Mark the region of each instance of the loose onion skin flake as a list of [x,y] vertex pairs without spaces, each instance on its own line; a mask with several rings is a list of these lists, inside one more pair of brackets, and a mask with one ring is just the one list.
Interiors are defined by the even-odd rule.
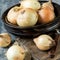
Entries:
[[7,33],[1,33],[0,36],[0,47],[7,47],[11,42],[11,38],[9,34]]
[[37,1],[33,0],[26,0],[19,2],[21,3],[21,7],[26,8],[30,8],[36,10],[36,11],[41,8],[41,4]]

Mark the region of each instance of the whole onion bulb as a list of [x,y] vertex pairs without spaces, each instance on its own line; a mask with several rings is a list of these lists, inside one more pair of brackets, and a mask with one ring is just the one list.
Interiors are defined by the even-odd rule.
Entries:
[[34,0],[24,0],[26,1],[21,1],[21,7],[26,8],[31,8],[37,11],[37,10],[41,8],[41,6],[39,2]]
[[17,6],[16,6],[12,8],[11,8],[8,13],[7,16],[8,21],[13,24],[16,24],[16,19],[18,15],[18,13],[21,8]]
[[44,8],[43,7],[40,11],[39,9],[38,15],[39,13],[39,23],[41,23],[45,24],[53,21],[55,17],[55,14],[53,10],[47,7]]
[[31,60],[31,57],[27,50],[24,50],[24,48],[18,45],[14,45],[12,46],[8,49],[8,50],[6,54],[7,59],[10,60],[26,60],[24,59],[28,60]]
[[38,15],[39,13],[39,21],[40,23],[44,23],[45,24],[53,21],[55,17],[54,6],[53,8],[52,0],[49,0],[49,1],[42,4],[42,6],[41,11],[40,9]]
[[55,41],[48,35],[40,35],[40,36],[34,39],[34,41],[37,47],[41,50],[48,50],[53,46],[55,45]]
[[0,36],[0,47],[4,47],[8,46],[11,42],[11,38],[9,34],[7,33],[1,33]]
[[17,45],[12,45],[14,46],[11,46],[8,50],[6,54],[8,60],[24,60],[25,54],[25,52],[23,48]]
[[24,10],[24,8],[20,10],[17,18],[17,24],[22,28],[30,27],[35,25],[36,24],[38,20],[38,16],[35,10],[29,8],[25,8]]

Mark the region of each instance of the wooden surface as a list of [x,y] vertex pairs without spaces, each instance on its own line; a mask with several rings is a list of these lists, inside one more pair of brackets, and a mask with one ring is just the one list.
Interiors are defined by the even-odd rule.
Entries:
[[55,57],[54,58],[50,58],[47,52],[40,51],[36,46],[33,41],[32,39],[20,39],[20,44],[21,44],[26,47],[27,47],[27,48],[30,52],[34,60],[60,60],[60,37],[58,43],[57,48],[55,53]]
[[[28,49],[31,54],[31,55],[33,59],[34,60],[60,60],[60,36],[59,38],[57,48],[55,53],[55,57],[54,58],[50,58],[47,52],[40,51],[36,46],[33,41],[33,39],[19,39],[18,42],[20,44]],[[1,59],[0,60],[7,60],[7,59],[5,55],[5,54],[10,46],[6,48],[0,48],[0,57]],[[17,41],[16,39],[15,41]],[[12,45],[13,45],[13,44],[12,43]]]

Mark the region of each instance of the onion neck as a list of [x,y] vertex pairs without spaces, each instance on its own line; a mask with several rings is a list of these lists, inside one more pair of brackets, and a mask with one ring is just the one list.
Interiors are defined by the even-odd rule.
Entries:
[[49,0],[49,3],[52,3],[52,0]]

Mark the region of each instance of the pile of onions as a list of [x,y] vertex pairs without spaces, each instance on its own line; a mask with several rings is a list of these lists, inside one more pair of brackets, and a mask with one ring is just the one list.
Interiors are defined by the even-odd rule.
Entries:
[[55,17],[55,15],[54,8],[52,4],[52,0],[49,0],[49,1],[42,4],[42,6],[41,10],[38,11],[39,18],[39,22],[45,24],[53,21]]
[[43,35],[38,36],[40,37],[34,38],[34,40],[33,40],[37,47],[41,50],[48,50],[55,45],[55,41],[48,35],[45,34]]
[[[32,26],[36,25],[37,21],[39,23],[45,24],[53,21],[55,17],[54,8],[52,4],[52,1],[50,0],[49,1],[42,4],[42,7],[39,1],[38,3],[38,0],[23,0],[21,1],[20,2],[20,6],[18,6],[20,7],[16,6],[10,9],[7,15],[7,18],[10,23],[15,24],[16,24],[22,28],[32,27]],[[38,12],[38,13],[37,14],[37,12]]]

